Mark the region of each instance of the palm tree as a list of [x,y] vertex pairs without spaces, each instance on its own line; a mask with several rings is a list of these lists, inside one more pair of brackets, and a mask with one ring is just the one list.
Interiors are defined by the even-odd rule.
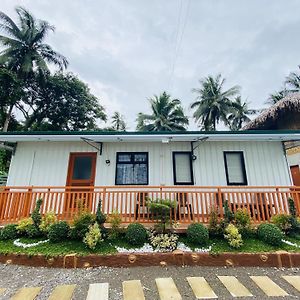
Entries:
[[19,18],[17,25],[8,15],[0,11],[0,30],[6,33],[6,35],[0,35],[0,42],[6,48],[0,52],[0,64],[17,73],[23,79],[36,72],[40,75],[45,76],[49,71],[47,64],[54,64],[61,70],[67,67],[68,63],[66,58],[53,50],[51,46],[43,42],[44,41],[48,33],[55,30],[55,28],[45,21],[36,19],[32,14],[22,7],[15,8]]
[[184,131],[189,123],[188,118],[184,114],[183,109],[181,105],[181,101],[177,99],[171,99],[171,95],[164,92],[158,96],[154,95],[149,101],[151,105],[152,114],[147,114],[139,113],[137,120],[137,130],[142,131]]
[[118,112],[114,112],[113,116],[112,117],[112,129],[116,131],[126,131],[126,124],[124,120],[124,117]]
[[264,103],[268,104],[273,105],[275,104],[286,96],[290,93],[300,92],[300,74],[299,76],[296,72],[292,72],[285,78],[284,85],[284,89],[279,91],[272,94],[270,94],[269,99]]
[[252,115],[258,112],[256,109],[249,109],[248,107],[249,103],[245,101],[246,102],[242,102],[241,96],[237,96],[233,102],[232,101],[232,106],[231,111],[228,116],[228,118],[230,130],[240,130],[242,127],[244,123],[248,123],[251,119],[247,115]]
[[215,77],[209,76],[199,81],[201,85],[201,88],[194,88],[192,91],[198,94],[195,102],[191,104],[191,108],[195,110],[193,116],[195,120],[199,124],[201,128],[207,131],[213,130],[214,132],[216,129],[216,125],[221,121],[228,125],[228,121],[227,116],[229,114],[232,107],[231,102],[231,97],[236,96],[239,92],[239,86],[234,86],[229,89],[224,91],[224,87],[225,79],[221,77],[221,74],[219,74]]
[[[0,66],[5,68],[15,74],[19,80],[24,81],[31,79],[37,75],[38,79],[44,80],[49,71],[48,64],[54,64],[61,70],[67,67],[68,63],[67,59],[60,54],[54,51],[50,45],[44,43],[45,38],[50,31],[54,31],[54,27],[47,22],[42,20],[38,20],[25,9],[21,7],[15,8],[19,18],[18,24],[15,23],[9,16],[2,12],[0,12],[0,31],[6,33],[6,35],[0,35],[0,44],[5,47],[0,53]],[[13,99],[7,107],[5,123],[3,127],[3,131],[7,131],[11,116],[14,108],[21,99]]]

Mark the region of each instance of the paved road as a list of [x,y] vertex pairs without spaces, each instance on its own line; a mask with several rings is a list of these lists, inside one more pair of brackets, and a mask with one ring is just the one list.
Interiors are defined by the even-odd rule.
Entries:
[[[121,268],[69,269],[59,269],[37,268],[8,265],[0,265],[0,287],[1,299],[13,299],[28,300],[37,295],[36,299],[67,300],[68,292],[76,300],[85,300],[89,294],[91,300],[94,292],[102,295],[99,299],[120,300],[138,300],[142,299],[151,300],[182,300],[196,299],[197,292],[199,297],[205,295],[215,296],[219,299],[236,299],[231,295],[240,293],[244,296],[240,299],[270,299],[262,289],[267,288],[266,292],[288,294],[284,297],[276,297],[276,299],[300,299],[300,291],[286,280],[291,279],[300,288],[300,269],[256,268],[176,267],[145,267]],[[31,298],[26,298],[24,294],[32,294]],[[25,289],[31,287],[38,289]],[[281,276],[293,276],[285,278]],[[103,283],[96,286],[95,283]]]

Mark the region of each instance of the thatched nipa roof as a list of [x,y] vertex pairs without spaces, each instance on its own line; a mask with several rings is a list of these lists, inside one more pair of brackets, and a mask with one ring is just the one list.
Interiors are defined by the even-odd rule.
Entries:
[[250,130],[259,129],[263,130],[280,129],[300,129],[300,93],[291,93],[275,104],[269,108],[265,110],[257,117],[244,126],[242,130]]

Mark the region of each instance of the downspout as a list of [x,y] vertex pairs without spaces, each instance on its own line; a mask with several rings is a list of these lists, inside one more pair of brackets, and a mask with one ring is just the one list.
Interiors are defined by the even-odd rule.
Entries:
[[34,151],[32,156],[31,167],[30,166],[29,180],[28,184],[29,186],[31,185],[32,177],[33,170],[34,164],[36,153],[36,151]]
[[282,149],[284,154],[286,165],[288,172],[289,176],[290,184],[293,185],[293,182],[290,168],[287,157],[285,147],[283,140],[281,143],[282,145]]

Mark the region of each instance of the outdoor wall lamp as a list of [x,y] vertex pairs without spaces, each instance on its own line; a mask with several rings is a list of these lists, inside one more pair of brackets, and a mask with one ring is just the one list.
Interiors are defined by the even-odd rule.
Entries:
[[105,163],[108,165],[110,165],[110,160],[108,158],[106,161],[105,159]]

